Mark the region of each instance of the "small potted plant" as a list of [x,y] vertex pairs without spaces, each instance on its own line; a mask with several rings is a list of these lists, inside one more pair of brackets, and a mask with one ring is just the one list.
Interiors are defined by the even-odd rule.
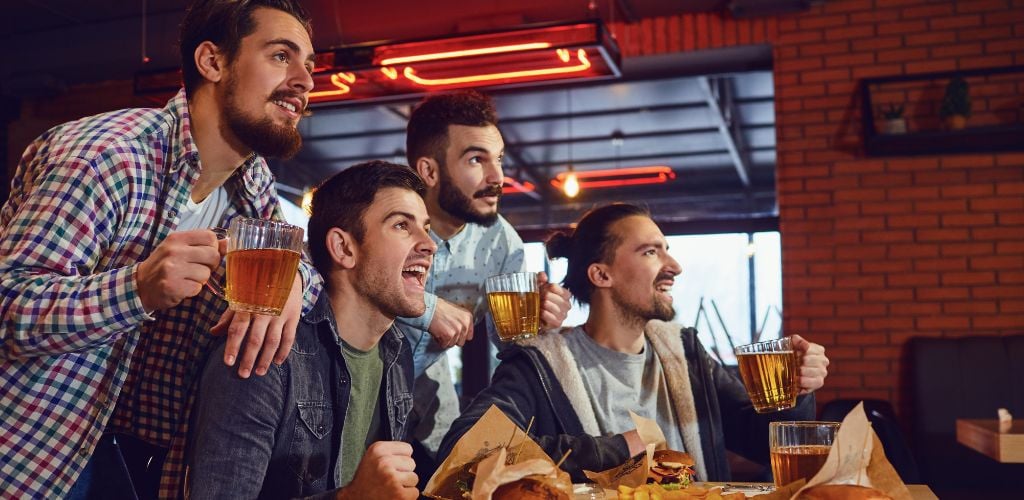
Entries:
[[966,123],[966,119],[971,115],[971,104],[968,91],[969,91],[968,83],[961,77],[957,76],[951,79],[946,87],[945,94],[939,112],[940,117],[945,121],[947,128],[954,130],[964,129]]
[[889,103],[887,108],[882,108],[881,113],[885,121],[884,126],[884,132],[888,134],[904,134],[907,130],[906,122],[903,116],[905,106]]

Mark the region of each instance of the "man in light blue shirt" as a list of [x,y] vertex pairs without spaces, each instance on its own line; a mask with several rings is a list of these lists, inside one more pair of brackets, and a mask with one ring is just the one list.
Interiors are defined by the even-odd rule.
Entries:
[[[415,426],[412,435],[430,456],[418,458],[418,469],[428,478],[434,466],[421,462],[432,459],[441,440],[460,410],[445,350],[473,339],[474,324],[485,321],[491,339],[497,337],[488,314],[483,286],[485,279],[496,274],[525,271],[523,242],[509,223],[497,213],[504,177],[501,164],[505,144],[498,129],[496,111],[490,99],[479,93],[471,91],[428,96],[412,113],[407,131],[407,152],[409,163],[427,185],[426,206],[432,222],[430,234],[438,247],[426,286],[426,312],[422,317],[399,319],[412,346],[417,379],[411,425]],[[542,329],[558,327],[564,321],[570,305],[568,291],[541,276]]]

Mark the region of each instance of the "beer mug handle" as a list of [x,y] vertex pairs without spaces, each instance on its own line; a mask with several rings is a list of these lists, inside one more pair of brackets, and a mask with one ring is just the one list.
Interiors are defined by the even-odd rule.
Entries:
[[[212,280],[212,278],[205,283],[206,287],[211,290],[214,294],[227,301],[226,292],[223,285]],[[217,236],[218,242],[228,239],[228,230],[220,227],[213,227],[209,229]]]

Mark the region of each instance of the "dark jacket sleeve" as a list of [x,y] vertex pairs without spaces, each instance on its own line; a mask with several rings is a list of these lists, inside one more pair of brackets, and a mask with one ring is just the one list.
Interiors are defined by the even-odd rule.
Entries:
[[793,420],[813,420],[815,415],[815,400],[813,394],[798,397],[797,404],[793,409],[763,414],[756,413],[741,380],[711,357],[699,342],[694,342],[699,361],[706,364],[718,400],[726,446],[730,450],[756,462],[767,465],[769,460],[768,428],[770,421]]
[[526,354],[511,348],[502,355],[504,359],[496,370],[490,386],[479,394],[453,424],[441,444],[438,455],[439,462],[444,460],[461,437],[479,420],[493,403],[521,428],[525,430],[532,416],[534,420],[530,435],[552,459],[558,461],[568,450],[573,450],[562,465],[562,469],[568,471],[575,481],[587,480],[581,470],[601,471],[620,465],[629,457],[628,446],[621,435],[604,437],[586,435],[581,429],[575,411],[569,404],[567,398],[551,377],[547,377],[552,393],[550,399],[546,394],[536,367]]
[[227,366],[222,362],[224,349],[223,345],[208,358],[200,384],[187,459],[189,468],[187,485],[192,499],[250,499],[258,497],[264,482],[282,415],[287,387],[287,361],[283,366],[272,365],[266,375],[240,379],[236,368]]

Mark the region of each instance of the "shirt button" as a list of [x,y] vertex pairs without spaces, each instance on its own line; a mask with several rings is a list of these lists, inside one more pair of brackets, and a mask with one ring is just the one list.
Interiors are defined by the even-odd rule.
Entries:
[[78,450],[78,453],[79,457],[84,458],[88,458],[89,456],[89,451],[88,449],[83,447]]

